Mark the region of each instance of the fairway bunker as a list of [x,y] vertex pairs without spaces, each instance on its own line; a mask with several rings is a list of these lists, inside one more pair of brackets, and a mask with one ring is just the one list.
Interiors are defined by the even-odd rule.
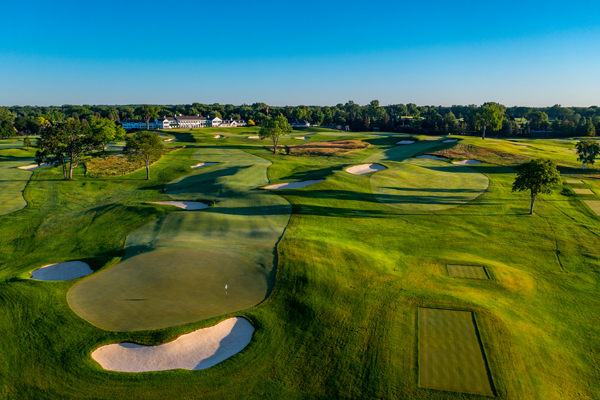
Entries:
[[156,202],[152,202],[153,204],[170,205],[175,206],[182,209],[189,210],[199,210],[208,208],[210,207],[206,204],[201,202],[183,201],[160,201]]
[[476,160],[470,159],[468,160],[458,161],[454,161],[453,164],[460,165],[472,165],[481,164],[481,162]]
[[216,139],[220,139],[224,137],[225,136],[218,134],[220,135],[215,135],[214,138]]
[[449,275],[453,277],[460,278],[475,279],[488,280],[489,278],[486,271],[484,267],[480,266],[454,265],[448,265],[447,267]]
[[302,140],[307,140],[310,138],[308,137],[296,137],[293,139]]
[[442,143],[450,143],[457,142],[458,139],[445,139],[447,140],[443,140]]
[[218,164],[219,163],[213,162],[204,162],[191,166],[192,169],[196,169],[205,167]]
[[170,342],[156,346],[145,346],[132,343],[123,343],[101,346],[92,353],[92,358],[101,365],[103,369],[122,372],[139,372],[160,371],[176,369],[199,370],[211,367],[223,361],[244,349],[250,343],[254,330],[252,324],[244,318],[235,317],[222,321],[216,325],[185,334]]
[[249,136],[248,139],[260,139],[260,136]]
[[575,189],[571,189],[577,194],[588,195],[592,195],[596,194],[591,190],[589,189],[579,188],[573,188]]
[[568,184],[585,184],[582,180],[576,179],[567,179],[566,182]]
[[347,172],[356,175],[363,175],[368,174],[379,171],[385,170],[388,168],[380,164],[374,163],[370,163],[368,164],[363,164],[350,167],[346,169]]
[[425,154],[427,155],[421,155],[414,158],[420,159],[424,159],[441,160],[445,160],[446,158],[433,155]]
[[491,396],[495,396],[485,357],[474,317],[471,312],[425,308],[418,308],[419,350],[419,386],[423,388]]
[[403,140],[399,141],[395,144],[402,145],[407,145],[415,143],[417,141],[411,140]]
[[39,165],[35,164],[33,165],[21,166],[17,168],[24,170],[30,170],[51,166],[51,164],[43,164]]
[[264,189],[276,190],[283,189],[297,189],[306,187],[310,185],[316,184],[324,181],[326,179],[320,179],[316,180],[310,180],[298,182],[293,182],[283,183],[266,186],[265,185]]
[[91,274],[93,271],[88,264],[80,261],[70,261],[61,263],[51,264],[41,267],[31,272],[31,279],[47,281],[63,281],[75,279]]
[[177,141],[179,140],[175,138],[172,138],[164,140],[167,142]]

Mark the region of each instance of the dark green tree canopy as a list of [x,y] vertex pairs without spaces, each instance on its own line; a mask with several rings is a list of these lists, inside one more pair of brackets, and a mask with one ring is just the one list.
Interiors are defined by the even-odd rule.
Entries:
[[520,165],[515,168],[517,172],[517,176],[513,184],[512,192],[530,191],[531,197],[531,203],[530,214],[532,214],[535,200],[538,194],[547,194],[551,193],[551,186],[561,182],[560,175],[555,163],[548,159],[535,159]]
[[286,117],[284,115],[280,115],[274,118],[267,118],[263,123],[259,132],[260,139],[270,138],[273,142],[273,149],[274,155],[277,151],[277,147],[280,137],[288,133],[292,133],[292,128],[289,124]]
[[149,169],[151,160],[158,158],[164,151],[164,145],[158,133],[147,131],[140,131],[127,137],[124,152],[129,158],[143,160],[145,164],[147,173],[147,179],[150,179],[150,174]]
[[600,145],[595,141],[587,139],[582,139],[584,140],[579,141],[576,147],[578,157],[578,161],[582,161],[582,169],[585,169],[585,163],[592,165],[595,163],[595,159],[600,153]]

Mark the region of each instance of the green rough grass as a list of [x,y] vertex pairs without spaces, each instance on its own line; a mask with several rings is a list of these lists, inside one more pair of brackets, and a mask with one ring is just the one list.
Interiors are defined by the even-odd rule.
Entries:
[[[256,190],[260,186],[267,184],[266,170],[270,163],[266,160],[235,149],[198,149],[195,155],[196,160],[207,162],[220,162],[221,164],[200,169],[167,185],[166,191],[172,199],[207,200],[214,202],[213,208],[202,211],[178,211],[136,230],[128,238],[124,262],[81,281],[69,293],[69,303],[77,314],[103,329],[126,331],[156,329],[198,321],[252,307],[266,299],[273,286],[275,265],[274,248],[288,222],[291,208],[285,200],[269,192]],[[224,288],[227,283],[230,289],[227,298]]]
[[486,360],[483,354],[476,323],[472,313],[467,311],[444,310],[427,308],[419,308],[419,385],[425,388],[483,395],[494,396],[493,387],[488,376]]
[[18,167],[35,163],[32,157],[36,154],[31,150],[27,151],[20,149],[9,149],[5,150],[0,150],[0,215],[9,214],[27,207],[27,201],[23,198],[23,193],[32,174],[32,171],[18,169]]
[[[118,178],[90,179],[77,167],[73,182],[62,181],[60,171],[49,168],[36,170],[24,193],[30,207],[0,218],[0,397],[11,399],[192,399],[254,398],[321,399],[472,399],[473,395],[426,389],[418,386],[418,307],[473,311],[498,399],[599,399],[600,301],[597,295],[600,284],[600,218],[564,185],[555,187],[553,194],[540,196],[533,216],[528,216],[529,199],[527,193],[510,193],[515,174],[510,167],[485,164],[470,167],[487,176],[491,184],[483,194],[468,203],[439,213],[407,214],[374,199],[370,181],[381,172],[360,177],[343,172],[345,167],[367,162],[396,163],[439,146],[438,138],[425,137],[415,145],[393,146],[399,136],[367,133],[343,133],[371,143],[369,149],[341,156],[304,158],[270,154],[264,144],[233,138],[220,142],[195,129],[188,148],[167,155],[153,166],[152,179],[146,182],[143,170]],[[28,280],[28,272],[48,262],[78,259],[87,260],[95,270],[107,270],[125,255],[125,238],[141,227],[176,211],[171,207],[150,206],[147,202],[169,199],[164,187],[173,180],[195,173],[189,167],[197,162],[192,146],[238,148],[273,162],[267,172],[271,183],[327,177],[318,189],[278,192],[292,204],[292,215],[278,249],[277,281],[270,297],[258,307],[231,314],[247,317],[256,328],[251,344],[234,357],[206,370],[130,374],[103,371],[89,356],[99,345],[127,341],[156,346],[180,335],[213,324],[229,316],[153,331],[115,332],[98,329],[78,316],[67,306],[67,293],[76,282],[39,282]],[[580,179],[586,176],[567,147],[553,141],[535,141],[535,149],[514,147],[518,150],[574,163],[560,168],[563,172]],[[486,265],[491,280],[457,279],[447,275],[447,264]],[[465,138],[491,145],[508,152],[505,142]],[[341,140],[339,135],[312,134],[310,140]],[[600,191],[600,181],[590,179],[585,187]],[[199,200],[204,196],[202,187],[196,188]],[[180,138],[187,132],[172,132]]]

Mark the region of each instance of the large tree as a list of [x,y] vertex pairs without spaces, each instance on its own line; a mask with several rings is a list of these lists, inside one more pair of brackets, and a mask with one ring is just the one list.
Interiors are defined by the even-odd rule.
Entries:
[[284,115],[280,115],[274,118],[266,118],[263,123],[259,131],[259,135],[261,139],[270,138],[273,142],[273,149],[274,155],[277,151],[277,147],[280,137],[288,133],[292,133],[292,128],[289,124],[286,117]]
[[36,153],[36,160],[38,164],[47,163],[57,166],[62,164],[64,179],[73,179],[73,169],[77,166],[80,159],[85,153],[91,150],[99,144],[92,136],[88,125],[76,120],[70,120],[66,122],[56,124],[42,131],[38,144],[39,149]]
[[600,145],[595,141],[584,139],[579,141],[576,147],[578,157],[578,161],[582,161],[582,169],[585,169],[585,164],[587,163],[593,165],[596,157],[600,154]]
[[493,130],[499,130],[502,126],[502,122],[505,110],[505,106],[493,102],[489,102],[484,104],[479,108],[475,112],[475,123],[476,129],[482,129],[482,139],[485,139],[485,134],[487,126],[488,127]]
[[147,128],[149,131],[149,123],[150,119],[157,118],[158,118],[158,115],[159,107],[152,105],[142,105],[136,110],[136,114],[141,115],[145,122],[146,122]]
[[158,133],[147,131],[140,131],[132,135],[127,137],[124,152],[130,158],[143,160],[145,164],[147,172],[147,179],[150,179],[150,174],[149,169],[151,160],[159,157],[163,152],[164,145]]
[[91,124],[91,132],[95,140],[102,145],[102,149],[105,150],[106,144],[114,140],[119,136],[123,136],[124,130],[121,126],[117,126],[113,120],[107,119],[97,119],[93,118]]
[[530,191],[531,197],[531,205],[529,215],[533,213],[534,204],[538,193],[546,194],[551,193],[551,186],[560,182],[560,174],[554,162],[548,159],[535,159],[520,165],[515,168],[517,171],[517,176],[513,184],[512,192],[526,191]]

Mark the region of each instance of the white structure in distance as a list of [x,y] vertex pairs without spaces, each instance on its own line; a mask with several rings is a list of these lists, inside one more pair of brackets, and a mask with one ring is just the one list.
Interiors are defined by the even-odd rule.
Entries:
[[181,114],[171,117],[165,117],[159,118],[149,121],[148,126],[144,120],[121,120],[122,127],[126,130],[142,129],[160,129],[183,128],[225,127],[232,127],[245,126],[248,124],[243,120],[223,120],[217,117],[203,117],[199,115],[193,116],[183,116]]

